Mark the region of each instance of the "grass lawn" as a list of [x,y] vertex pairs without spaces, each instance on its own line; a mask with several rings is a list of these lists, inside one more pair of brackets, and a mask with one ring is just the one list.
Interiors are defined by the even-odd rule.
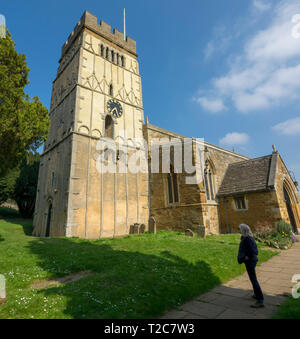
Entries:
[[276,319],[300,319],[300,299],[293,299],[291,296],[280,308],[278,313],[272,318]]
[[[7,302],[0,306],[0,318],[153,318],[161,316],[167,310],[178,307],[183,303],[244,272],[244,265],[238,265],[236,260],[240,236],[234,235],[210,236],[206,239],[189,238],[182,234],[162,231],[157,234],[134,235],[119,239],[112,239],[93,241],[63,238],[31,238],[32,222],[18,219],[7,210],[0,209],[0,273],[7,278]],[[37,281],[66,275],[88,270],[95,274],[72,283],[40,290],[30,288],[31,284]],[[267,260],[277,254],[265,248],[260,250],[260,261]]]

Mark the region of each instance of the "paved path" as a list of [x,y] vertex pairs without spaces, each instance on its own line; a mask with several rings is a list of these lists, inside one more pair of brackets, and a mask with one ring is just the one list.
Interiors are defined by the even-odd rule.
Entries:
[[265,297],[265,308],[257,309],[253,309],[249,306],[256,301],[251,298],[253,291],[247,273],[225,284],[221,285],[189,302],[183,305],[180,310],[174,310],[167,313],[162,319],[269,319],[275,314],[279,307],[291,294],[293,284],[291,280],[294,274],[300,274],[300,241],[289,250],[283,252],[257,267],[257,275]]

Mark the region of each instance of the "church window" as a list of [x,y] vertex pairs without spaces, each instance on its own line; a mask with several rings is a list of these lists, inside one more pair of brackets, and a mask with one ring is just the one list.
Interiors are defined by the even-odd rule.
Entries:
[[110,58],[109,57],[109,48],[107,46],[106,51],[106,59]]
[[215,198],[214,193],[214,189],[212,179],[213,181],[212,174],[211,170],[210,169],[208,174],[209,178],[209,182],[210,188],[211,200],[214,200]]
[[214,176],[214,172],[212,164],[207,160],[205,164],[204,175],[204,180],[206,192],[206,197],[208,201],[215,200],[215,193]]
[[118,66],[119,64],[119,59],[120,57],[118,52],[116,56],[116,62]]
[[113,120],[111,116],[109,115],[107,115],[105,121],[105,137],[108,138],[113,139],[114,135],[113,137]]
[[239,196],[241,197],[237,197],[233,200],[235,200],[235,203],[237,210],[244,210],[246,209],[246,205],[244,196]]
[[177,175],[174,171],[174,168],[171,164],[170,168],[170,172],[168,175],[168,196],[169,204],[179,203],[178,186],[178,179]]
[[125,60],[124,56],[121,56],[121,66],[124,67],[125,67]]
[[114,85],[110,84],[109,89],[109,95],[112,96],[113,96],[113,86]]

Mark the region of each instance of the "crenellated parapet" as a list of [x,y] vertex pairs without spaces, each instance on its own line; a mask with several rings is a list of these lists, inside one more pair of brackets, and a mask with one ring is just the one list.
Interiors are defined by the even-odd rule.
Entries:
[[83,28],[87,28],[97,34],[98,34],[106,39],[111,42],[114,43],[124,49],[136,56],[136,41],[127,36],[125,41],[124,36],[122,32],[118,31],[117,29],[111,30],[111,27],[112,26],[101,20],[99,25],[98,20],[96,16],[87,11],[85,11],[79,22],[77,24],[65,43],[62,48],[62,57],[66,54],[80,32]]

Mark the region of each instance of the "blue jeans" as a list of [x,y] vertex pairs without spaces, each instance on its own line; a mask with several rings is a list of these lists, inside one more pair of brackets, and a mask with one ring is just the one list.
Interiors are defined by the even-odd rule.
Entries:
[[256,261],[245,261],[245,264],[249,278],[252,284],[254,292],[254,294],[256,297],[258,302],[264,302],[264,297],[260,286],[257,279],[256,274],[255,268],[257,263]]

